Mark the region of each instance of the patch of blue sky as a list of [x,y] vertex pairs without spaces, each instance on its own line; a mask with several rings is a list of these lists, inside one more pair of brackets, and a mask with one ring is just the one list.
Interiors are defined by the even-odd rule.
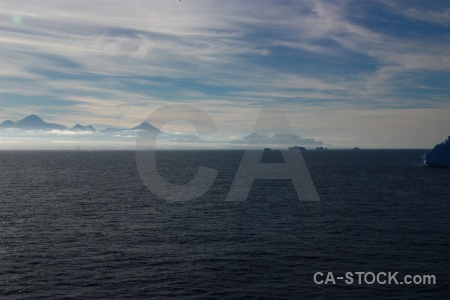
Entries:
[[263,56],[245,55],[244,59],[251,63],[259,65],[263,65],[275,71],[279,72],[295,74],[300,74],[308,76],[324,78],[338,75],[353,76],[363,73],[368,73],[376,71],[379,68],[380,64],[377,60],[369,56],[363,54],[350,51],[344,49],[332,41],[320,41],[321,46],[325,46],[335,52],[330,54],[317,53],[286,46],[276,46],[268,47],[269,54]]
[[[411,38],[411,39],[436,37],[437,36],[449,34],[449,28],[440,24],[433,23],[428,20],[422,20],[405,15],[403,15],[396,11],[379,2],[361,1],[355,1],[353,8],[348,14],[348,18],[351,22],[378,33],[388,35],[394,37],[405,39]],[[417,5],[417,8],[423,11],[431,9],[435,1],[426,1],[427,5],[423,7]],[[410,8],[414,8],[413,4]],[[448,0],[446,4],[448,5]]]
[[394,80],[390,84],[390,95],[395,95],[400,100],[409,98],[412,96],[416,98],[420,97],[428,101],[425,103],[437,102],[434,104],[442,104],[446,102],[448,103],[448,96],[450,92],[450,87],[448,83],[450,82],[450,76],[447,72],[429,71],[411,71]]
[[299,96],[300,97],[292,98],[275,98],[277,105],[287,106],[292,105],[297,105],[301,103],[302,107],[308,106],[317,107],[328,107],[333,104],[333,105],[339,103],[347,104],[349,103],[348,99],[343,98],[341,99],[336,99],[335,97],[331,97],[327,98],[326,97],[318,99],[306,96],[303,97]]
[[236,87],[223,85],[218,85],[213,82],[204,81],[200,78],[180,78],[156,77],[150,76],[152,77],[142,77],[130,79],[124,79],[122,82],[126,85],[126,89],[135,93],[148,94],[168,100],[180,100],[188,101],[198,96],[190,96],[185,93],[189,92],[196,92],[212,96],[221,96],[231,92],[242,90]]
[[[32,51],[28,49],[24,49],[23,52],[29,55],[31,55],[36,59],[41,59],[43,61],[48,63],[48,69],[43,66],[43,69],[34,69],[30,71],[37,73],[45,74],[50,67],[59,67],[64,68],[68,71],[74,70],[81,70],[82,66],[78,63],[71,59],[67,58],[67,56],[58,55],[53,53],[38,52]],[[67,72],[68,75],[71,72]]]
[[450,75],[448,72],[430,71],[424,71],[419,74],[422,76],[418,85],[419,88],[428,88],[433,89],[436,91],[434,92],[440,91],[443,95],[447,95],[448,96],[450,92]]
[[448,96],[441,93],[437,93],[428,89],[412,88],[400,88],[397,90],[397,94],[392,93],[392,96],[396,97],[395,105],[392,106],[398,106],[399,104],[406,105],[410,105],[416,108],[440,108],[438,107],[448,108],[449,101]]

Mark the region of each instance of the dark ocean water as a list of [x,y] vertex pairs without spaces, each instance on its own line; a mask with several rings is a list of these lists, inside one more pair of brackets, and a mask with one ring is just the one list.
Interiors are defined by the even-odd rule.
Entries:
[[[7,299],[162,299],[172,297],[187,299],[335,299],[450,299],[450,170],[424,167],[420,159],[425,150],[384,150],[334,151],[303,151],[304,157],[320,197],[321,202],[300,202],[290,180],[256,180],[246,202],[229,203],[225,200],[242,156],[243,151],[175,151],[157,152],[160,174],[172,183],[184,183],[195,175],[199,164],[218,170],[218,176],[212,188],[200,198],[185,202],[168,202],[153,195],[143,184],[137,172],[134,152],[0,152],[0,299]],[[343,276],[345,272],[399,272],[398,279],[407,274],[434,274],[437,279],[437,285],[348,285],[341,281],[334,285],[316,285],[312,278],[317,271]]]

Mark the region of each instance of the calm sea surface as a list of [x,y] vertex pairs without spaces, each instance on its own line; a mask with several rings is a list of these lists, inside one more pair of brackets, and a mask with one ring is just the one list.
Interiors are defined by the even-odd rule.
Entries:
[[[334,299],[450,299],[450,170],[424,167],[420,159],[425,150],[373,150],[347,151],[303,151],[304,157],[320,197],[321,202],[300,202],[290,180],[256,180],[246,202],[230,203],[225,200],[244,151],[163,151],[156,153],[160,174],[168,181],[179,184],[189,181],[196,173],[199,164],[219,171],[213,187],[200,198],[185,202],[168,202],[155,196],[144,186],[137,172],[134,151],[84,152],[0,152],[0,299],[162,299],[172,297],[183,299]],[[317,285],[313,281],[314,272],[320,272],[344,276],[346,272],[399,272],[398,279],[408,274],[414,275],[433,274],[437,279],[437,285],[347,285],[342,279],[335,284]]]

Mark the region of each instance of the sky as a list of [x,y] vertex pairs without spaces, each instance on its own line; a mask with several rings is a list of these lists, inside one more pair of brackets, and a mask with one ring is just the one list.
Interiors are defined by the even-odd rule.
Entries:
[[[159,108],[172,104],[189,104],[204,110],[215,122],[218,132],[207,138],[213,141],[231,141],[252,133],[262,107],[283,106],[293,133],[320,141],[331,148],[359,147],[364,148],[430,148],[450,136],[450,1],[218,1],[186,0],[141,1],[45,0],[37,1],[5,0],[0,2],[0,122],[7,119],[19,120],[30,114],[37,114],[47,121],[71,127],[77,123],[102,129],[111,126],[129,128],[138,125]],[[170,122],[161,129],[167,132],[195,133],[195,129],[185,122]],[[0,148],[16,143],[20,140],[0,136]],[[30,142],[21,138],[21,146]]]

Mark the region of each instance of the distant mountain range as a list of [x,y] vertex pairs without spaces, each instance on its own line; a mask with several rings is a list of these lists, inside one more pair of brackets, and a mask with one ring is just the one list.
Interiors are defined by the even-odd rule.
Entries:
[[304,145],[323,145],[323,142],[319,141],[316,141],[312,138],[308,138],[300,136],[296,134],[287,134],[277,133],[272,136],[262,135],[255,133],[246,136],[238,140],[231,141],[231,143],[236,144],[269,144]]
[[7,120],[0,124],[0,128],[5,129],[5,128],[9,129],[13,128],[27,130],[43,130],[47,131],[56,130],[67,130],[68,128],[62,125],[52,123],[48,123],[43,120],[39,117],[35,115],[30,115],[21,120],[15,122],[11,120]]
[[[130,128],[119,128],[109,127],[102,130],[98,130],[91,125],[85,125],[77,124],[70,128],[63,125],[47,122],[37,115],[30,115],[19,121],[6,120],[0,124],[0,131],[4,135],[24,134],[27,135],[31,134],[34,136],[40,132],[47,134],[71,136],[78,136],[82,135],[85,139],[102,137],[107,138],[124,138],[137,137],[139,132],[143,131],[157,133],[160,139],[168,141],[184,143],[209,143],[197,135],[189,134],[169,134],[164,132],[147,122],[143,122],[137,126]],[[289,134],[277,133],[271,136],[254,133],[249,135],[232,141],[219,141],[220,143],[243,144],[252,144],[256,145],[263,144],[273,144],[294,146],[299,145],[323,145],[322,141],[317,141],[312,138],[303,137],[295,134]]]
[[58,130],[63,131],[67,130],[74,131],[81,131],[100,132],[111,133],[127,131],[131,130],[134,131],[155,131],[161,134],[161,131],[147,122],[144,122],[137,126],[129,129],[113,128],[110,127],[100,131],[96,129],[90,125],[85,126],[78,124],[71,128],[63,125],[53,123],[49,123],[45,121],[40,117],[36,115],[30,115],[21,120],[17,121],[7,120],[0,124],[0,129],[13,129],[32,130],[47,131]]

